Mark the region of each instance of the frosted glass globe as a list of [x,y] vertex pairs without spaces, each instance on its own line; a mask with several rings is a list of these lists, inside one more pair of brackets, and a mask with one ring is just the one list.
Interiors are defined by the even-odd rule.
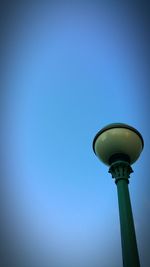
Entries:
[[108,125],[100,130],[95,137],[93,143],[93,148],[95,153],[101,161],[107,165],[110,165],[110,160],[113,156],[118,155],[126,156],[129,160],[130,164],[133,164],[138,158],[143,149],[144,143],[143,139],[140,133],[134,128],[126,124],[120,123],[114,123],[109,125]]

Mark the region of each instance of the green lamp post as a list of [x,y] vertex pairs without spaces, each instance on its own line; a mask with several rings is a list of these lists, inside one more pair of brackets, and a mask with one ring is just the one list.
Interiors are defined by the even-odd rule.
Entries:
[[134,128],[126,124],[120,123],[113,123],[101,129],[96,135],[93,141],[93,149],[97,157],[105,164],[109,166],[109,172],[115,180],[117,186],[119,209],[120,221],[121,239],[122,247],[123,267],[140,267],[139,257],[138,252],[135,231],[131,205],[129,191],[128,187],[130,175],[133,171],[131,166],[139,157],[142,151],[144,146],[144,142],[142,137],[140,133]]

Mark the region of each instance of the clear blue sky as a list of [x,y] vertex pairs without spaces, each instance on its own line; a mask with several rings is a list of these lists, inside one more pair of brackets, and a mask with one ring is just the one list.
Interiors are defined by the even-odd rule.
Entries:
[[4,161],[7,174],[4,185],[5,231],[8,239],[10,254],[19,266],[56,267],[113,267],[122,266],[120,232],[116,185],[108,173],[108,169],[95,156],[92,150],[92,143],[94,136],[98,130],[109,123],[116,122],[123,122],[137,128],[143,135],[145,142],[145,147],[140,159],[133,167],[135,172],[131,176],[130,188],[138,243],[142,266],[148,267],[150,263],[148,244],[150,240],[148,231],[150,208],[149,200],[148,157],[149,138],[148,113],[148,70],[146,33],[147,34],[145,9],[136,5],[98,4],[90,2],[84,4],[25,4],[21,6],[15,6],[9,11],[10,17],[6,26],[5,46],[5,60],[3,82],[3,131]]

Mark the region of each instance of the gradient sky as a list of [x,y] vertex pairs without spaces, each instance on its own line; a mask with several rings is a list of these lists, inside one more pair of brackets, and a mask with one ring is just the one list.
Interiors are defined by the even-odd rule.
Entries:
[[108,172],[108,168],[97,159],[92,150],[92,142],[97,130],[112,122],[123,122],[137,128],[143,136],[145,143],[144,150],[139,160],[133,166],[134,172],[131,176],[130,189],[140,257],[142,267],[150,267],[150,260],[148,248],[150,244],[150,235],[148,230],[150,222],[150,214],[149,191],[150,185],[148,169],[149,145],[149,99],[148,26],[149,13],[147,4],[122,4],[91,1],[79,3],[75,2],[69,3],[65,2],[46,3],[11,5],[2,9],[3,17],[3,38],[2,105],[2,169],[4,170],[2,187],[3,193],[2,226],[4,238],[6,256],[10,266],[63,267],[113,267],[122,266],[120,231],[116,185]]

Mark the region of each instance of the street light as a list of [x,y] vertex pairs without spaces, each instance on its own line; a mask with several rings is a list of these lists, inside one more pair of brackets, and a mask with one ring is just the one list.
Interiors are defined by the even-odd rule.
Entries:
[[128,186],[130,175],[133,171],[131,166],[139,157],[142,151],[144,146],[144,142],[142,137],[140,133],[134,128],[126,124],[120,123],[114,123],[108,125],[100,130],[96,135],[93,141],[93,149],[97,157],[105,164],[109,166],[109,171],[114,179],[117,186],[119,209],[121,237],[122,247],[123,267],[140,267],[135,231],[131,205],[129,191]]

